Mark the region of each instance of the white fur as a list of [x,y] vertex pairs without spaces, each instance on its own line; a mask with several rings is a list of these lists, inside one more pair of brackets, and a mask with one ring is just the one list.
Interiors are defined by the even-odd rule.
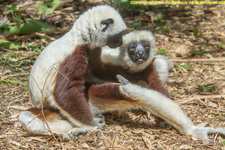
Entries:
[[103,47],[102,47],[101,51],[101,55],[100,58],[101,56],[101,61],[104,63],[110,63],[114,65],[119,65],[121,62],[122,61],[120,55],[120,48],[118,47],[119,48],[114,48],[114,49],[107,46]]
[[[104,5],[100,6],[97,6],[90,9],[81,15],[76,21],[70,31],[60,38],[54,41],[47,46],[41,53],[34,64],[31,71],[30,76],[29,82],[30,94],[33,105],[38,108],[45,107],[56,108],[60,109],[60,106],[58,106],[54,99],[53,93],[55,88],[56,79],[60,65],[68,56],[72,54],[77,46],[87,44],[90,49],[97,47],[101,47],[106,45],[107,39],[109,36],[117,34],[121,32],[126,29],[126,25],[118,12],[113,8],[109,6]],[[27,112],[22,112],[19,117],[22,124],[30,131],[37,133],[41,132],[45,132],[45,126],[43,122],[37,118],[32,121],[32,116]],[[62,110],[61,109],[61,113],[69,119],[73,123],[78,126],[85,127],[80,123],[74,119],[69,114]],[[108,19],[113,18],[114,23],[109,25],[107,29],[103,32],[105,25],[102,25],[100,21]],[[56,122],[56,126],[52,125],[52,129],[61,130],[57,128],[58,122]],[[71,129],[63,121],[62,125],[65,125],[65,128]]]
[[[30,75],[29,85],[31,94],[31,99],[34,106],[40,108],[44,102],[44,106],[49,103],[51,107],[58,107],[54,101],[53,93],[55,85],[56,77],[58,72],[59,66],[64,60],[68,56],[74,51],[76,46],[84,44],[89,44],[90,48],[97,47],[101,47],[105,45],[108,36],[113,35],[125,30],[126,26],[124,22],[118,12],[113,8],[109,6],[104,5],[102,6],[97,6],[90,9],[80,16],[76,21],[73,26],[71,30],[62,37],[55,41],[51,43],[45,48],[37,59],[32,68]],[[103,27],[100,22],[111,17],[115,22],[109,26],[105,32],[102,32]],[[43,91],[43,96],[41,91],[41,90]]]
[[51,131],[51,132],[56,133],[66,133],[70,131],[73,127],[73,125],[66,120],[64,120],[59,116],[55,119],[51,121],[46,123],[46,122],[41,120],[34,115],[28,111],[23,111],[19,116],[19,120],[21,124],[25,127],[28,132],[35,134],[50,134],[49,127]]
[[210,127],[205,127],[195,126],[193,123],[182,110],[179,105],[170,99],[160,93],[156,91],[145,88],[143,88],[140,86],[133,84],[129,83],[126,85],[124,85],[120,87],[121,92],[125,94],[125,95],[134,99],[139,99],[140,103],[139,108],[146,111],[149,111],[157,116],[161,117],[162,118],[173,126],[179,131],[182,133],[190,135],[199,139],[205,144],[209,144],[210,140],[208,138],[208,134],[217,132],[225,135],[225,129],[223,128],[219,128],[215,129]]
[[173,62],[169,59],[161,55],[156,55],[155,58],[154,65],[161,81],[163,82],[161,83],[165,83],[168,78],[169,74],[169,70],[173,68],[174,66]]
[[[134,31],[130,33],[123,36],[123,43],[124,43],[120,48],[116,48],[114,49],[107,47],[109,46],[102,47],[101,56],[101,61],[104,63],[110,63],[114,65],[120,65],[124,68],[131,72],[139,72],[145,69],[152,62],[153,58],[155,58],[154,65],[161,81],[163,82],[161,83],[165,83],[168,78],[169,74],[169,70],[173,68],[174,66],[173,62],[169,59],[161,55],[158,55],[154,56],[154,53],[155,39],[151,32],[147,31],[143,30],[145,31]],[[128,54],[127,45],[132,42],[136,41],[138,40],[144,40],[150,42],[151,47],[150,51],[150,55],[146,62],[142,64],[138,64],[132,61]]]
[[[124,66],[122,67],[129,70],[127,71],[134,72],[139,72],[145,69],[152,61],[154,56],[155,44],[155,38],[150,31],[143,30],[141,31],[133,31],[123,36],[123,44],[120,48],[112,49],[108,47],[103,47],[102,49],[101,58],[102,62],[106,63],[110,63],[115,65],[119,65]],[[136,64],[138,63],[133,62],[129,56],[127,49],[128,44],[135,41],[141,41],[139,40],[144,40],[149,42],[150,44],[150,52],[147,61],[141,64]]]
[[[151,63],[154,56],[155,44],[155,38],[150,31],[143,30],[141,31],[134,31],[129,33],[124,36],[123,37],[123,43],[124,43],[121,47],[121,56],[124,61],[124,63],[122,63],[123,67],[129,69],[130,72],[138,72],[143,70]],[[132,42],[137,41],[141,41],[139,40],[144,40],[149,42],[150,44],[150,50],[149,57],[146,62],[142,63],[143,64],[138,64],[132,61],[130,57],[129,56],[127,49],[127,45]],[[125,52],[125,53],[123,52],[124,50]]]

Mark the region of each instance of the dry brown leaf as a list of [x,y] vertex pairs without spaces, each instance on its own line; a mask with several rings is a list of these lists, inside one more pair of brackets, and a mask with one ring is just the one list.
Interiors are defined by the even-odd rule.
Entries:
[[208,101],[208,106],[211,107],[216,107],[217,109],[218,105],[217,104],[210,101]]
[[179,46],[176,50],[176,56],[179,57],[187,57],[191,55],[191,53],[187,46],[186,45],[183,45]]

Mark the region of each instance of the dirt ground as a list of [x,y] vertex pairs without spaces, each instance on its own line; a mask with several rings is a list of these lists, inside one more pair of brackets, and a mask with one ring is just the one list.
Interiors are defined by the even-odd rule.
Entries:
[[[157,26],[159,23],[156,16],[157,13],[149,10],[142,11],[138,16],[129,16],[123,15],[129,31],[136,29],[144,29],[152,31],[157,38],[156,51],[163,49],[169,52],[164,55],[174,61],[175,66],[171,71],[166,87],[171,95],[171,98],[176,101],[192,120],[196,125],[205,126],[210,126],[216,128],[221,127],[225,128],[225,46],[222,44],[225,43],[225,5],[196,5],[178,6],[179,5],[156,9],[162,11],[163,16],[162,23],[167,25],[169,29],[165,26]],[[145,149],[225,149],[225,136],[218,134],[209,135],[210,139],[214,141],[214,145],[203,145],[200,141],[189,136],[180,134],[177,130],[171,127],[163,128],[156,124],[152,115],[139,111],[130,111],[125,113],[120,116],[116,113],[105,114],[106,124],[103,129],[97,129],[93,130],[86,135],[80,135],[77,140],[73,141],[63,140],[60,135],[32,135],[28,134],[18,121],[18,115],[22,111],[33,106],[29,100],[29,93],[27,89],[28,78],[31,67],[37,57],[37,52],[25,47],[18,51],[3,49],[0,52],[1,61],[0,62],[0,139],[0,149],[96,149],[100,150]],[[63,7],[55,11],[53,15],[45,21],[58,28],[54,32],[46,33],[40,33],[28,35],[12,35],[4,39],[20,42],[24,45],[36,46],[43,48],[49,43],[61,36],[70,29],[73,23],[83,10],[97,4],[103,4],[103,2],[82,4],[81,10],[77,10],[72,7],[72,2],[63,3]],[[35,2],[31,1],[16,1],[14,4],[26,7],[29,3],[28,15],[34,13]],[[12,4],[0,4],[0,9],[9,7]],[[176,63],[190,67],[188,71]],[[141,28],[134,26],[138,22],[142,22]],[[193,30],[198,31],[197,35],[193,35]],[[169,30],[160,30],[161,28]],[[6,82],[7,78],[11,80]],[[10,82],[12,80],[17,82]]]

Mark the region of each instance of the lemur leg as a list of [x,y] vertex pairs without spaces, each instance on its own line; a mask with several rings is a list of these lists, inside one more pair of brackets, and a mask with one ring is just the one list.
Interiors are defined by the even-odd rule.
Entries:
[[89,97],[89,104],[91,111],[93,114],[100,113],[116,111],[123,112],[127,110],[134,109],[136,108],[137,110],[136,104],[133,100],[127,99],[121,94],[119,90],[120,84],[115,83],[106,83],[102,84],[92,85],[89,89],[88,93]]
[[72,124],[66,119],[59,115],[59,112],[53,111],[55,110],[45,109],[36,108],[32,108],[30,109],[29,109],[20,113],[19,118],[20,123],[26,128],[28,132],[35,134],[50,134],[51,132],[56,133],[66,133],[71,130],[74,126],[73,124]]
[[[46,134],[48,135],[52,133],[57,133],[65,135],[63,137],[65,138],[76,139],[78,134],[85,134],[92,128],[85,128],[75,127],[69,120],[64,117],[61,116],[58,111],[54,110],[46,109],[34,108],[32,108],[27,110],[20,113],[19,118],[20,123],[25,127],[27,131],[33,134]],[[98,127],[103,127],[105,123],[104,116],[100,114],[95,114],[94,117],[95,122],[97,123]]]
[[[140,109],[142,109],[146,111],[149,111],[163,119],[172,125],[179,131],[182,133],[190,135],[199,139],[205,144],[210,144],[213,142],[212,141],[208,139],[208,134],[217,132],[225,135],[225,129],[223,128],[219,128],[215,129],[210,127],[203,127],[195,126],[191,120],[182,110],[179,105],[170,99],[160,93],[156,91],[140,87],[140,86],[130,83],[120,86],[120,92],[124,94],[127,97],[140,100],[139,105]],[[123,76],[117,76],[119,79],[119,81],[123,80]]]

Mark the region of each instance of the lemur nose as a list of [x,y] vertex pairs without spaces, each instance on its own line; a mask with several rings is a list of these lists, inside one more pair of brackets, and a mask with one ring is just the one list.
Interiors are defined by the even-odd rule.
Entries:
[[140,57],[144,56],[144,52],[142,51],[138,51],[137,55]]

